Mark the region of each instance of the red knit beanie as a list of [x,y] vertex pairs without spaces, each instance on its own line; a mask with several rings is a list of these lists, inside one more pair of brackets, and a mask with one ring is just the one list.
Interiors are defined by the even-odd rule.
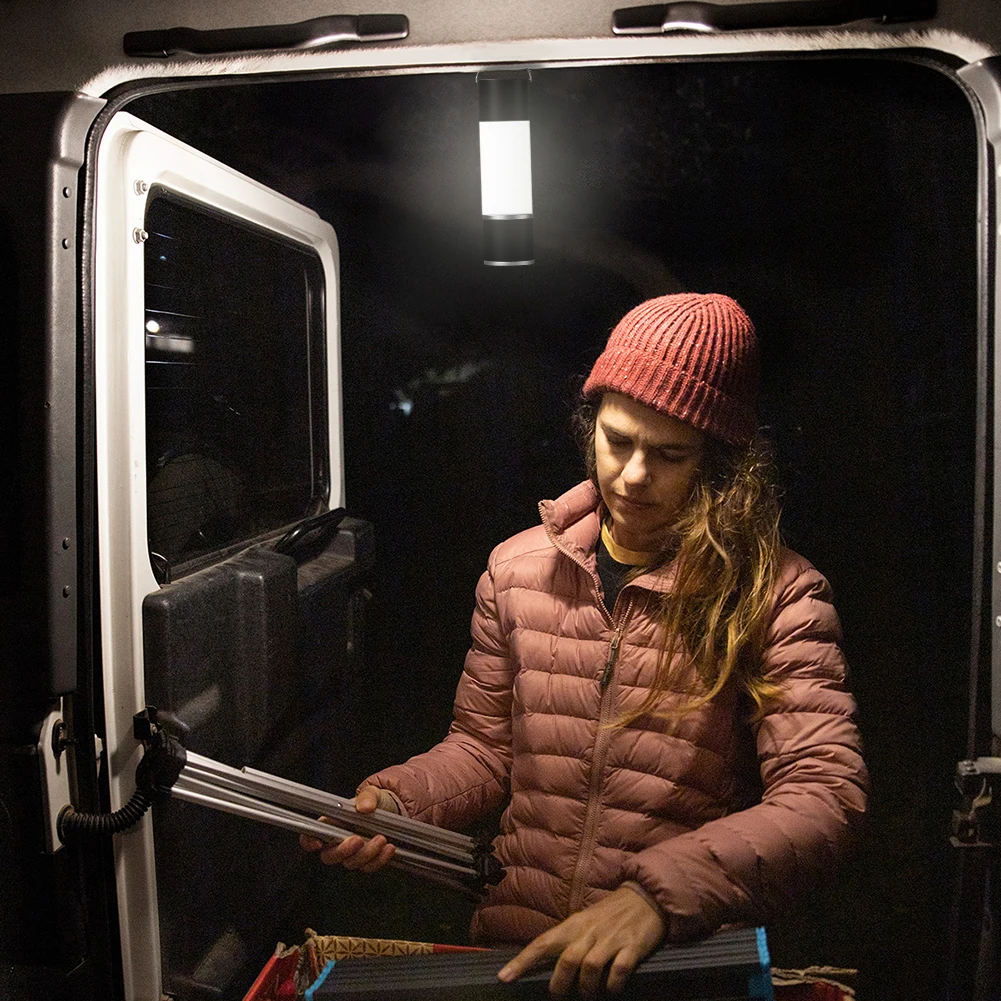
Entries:
[[714,437],[736,445],[749,445],[756,431],[756,405],[759,365],[755,330],[748,316],[732,298],[721,294],[680,293],[650,299],[628,312],[613,330],[603,353],[597,360],[582,390],[588,397],[607,391],[622,393],[642,403],[685,422]]

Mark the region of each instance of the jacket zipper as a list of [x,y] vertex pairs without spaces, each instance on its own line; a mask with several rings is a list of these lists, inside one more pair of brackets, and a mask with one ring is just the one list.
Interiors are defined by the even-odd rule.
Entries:
[[600,682],[600,686],[602,690],[606,689],[608,685],[618,658],[618,654],[621,637],[621,627],[616,630],[611,643],[608,658]]
[[633,600],[630,596],[612,639],[607,660],[600,682],[601,697],[598,722],[593,754],[585,819],[577,862],[571,884],[568,902],[568,912],[572,914],[579,910],[583,901],[586,875],[595,847],[604,775],[604,763],[612,733],[609,723],[614,702],[614,685],[611,684],[620,649],[622,634],[632,608]]
[[566,548],[556,536],[547,520],[542,518],[546,533],[554,547],[589,574],[594,583],[598,603],[607,620],[615,628],[605,666],[599,683],[601,694],[598,724],[590,773],[588,798],[579,853],[571,883],[568,901],[568,914],[575,913],[581,906],[585,890],[585,878],[595,846],[601,793],[603,785],[604,761],[611,738],[609,723],[613,702],[614,686],[612,682],[620,650],[622,635],[632,609],[633,599],[630,595],[620,620],[617,624],[601,597],[600,578],[584,562]]

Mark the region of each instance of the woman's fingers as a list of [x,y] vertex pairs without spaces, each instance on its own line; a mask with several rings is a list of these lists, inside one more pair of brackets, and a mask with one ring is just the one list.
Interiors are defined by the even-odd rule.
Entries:
[[499,975],[500,979],[508,983],[554,956],[559,956],[549,982],[549,992],[558,997],[569,994],[575,986],[583,998],[599,998],[603,987],[611,993],[620,992],[641,958],[635,949],[623,948],[618,950],[608,943],[594,943],[588,939],[576,939],[569,942],[562,938],[541,942],[537,940],[505,966]]
[[354,798],[355,809],[361,813],[369,813],[374,811],[380,806],[379,797],[380,790],[372,786],[367,786],[360,790]]
[[[339,842],[333,843],[303,833],[300,837],[300,846],[307,852],[318,852],[321,861],[328,865],[341,865],[348,869],[369,873],[377,871],[387,864],[395,852],[395,846],[389,844],[383,835],[377,835],[367,841],[359,835],[352,835]],[[398,813],[395,801],[391,795],[383,790],[369,786],[359,791],[353,802],[358,813],[370,813],[379,808]],[[319,817],[322,822],[333,823],[328,817]]]
[[358,835],[352,835],[339,843],[326,845],[320,852],[321,861],[328,865],[341,865],[348,870],[356,870],[368,865],[378,858],[382,848],[386,846],[386,839],[381,835],[377,835],[368,841]]
[[558,957],[550,982],[550,992],[557,997],[570,992],[576,985],[582,997],[591,999],[599,996],[607,971],[607,991],[614,992],[621,990],[627,979],[640,960],[651,952],[663,937],[665,929],[664,919],[644,896],[626,887],[622,887],[588,908],[575,914],[531,942],[498,973],[500,980],[510,982],[551,956]]
[[643,957],[635,949],[622,949],[614,959],[609,970],[606,986],[606,990],[611,993],[617,993],[622,991],[628,978]]
[[339,842],[327,842],[320,852],[320,858],[323,863],[329,865],[340,865],[352,857],[364,844],[364,839],[356,834]]
[[367,873],[375,872],[384,867],[392,858],[396,850],[394,845],[388,843],[383,845],[378,854],[372,861],[359,867],[359,871]]
[[[337,844],[319,842],[319,857],[325,865],[340,865],[349,870],[355,870],[367,873],[375,872],[384,867],[391,859],[395,851],[395,846],[389,844],[383,835],[377,835],[367,841],[359,835],[352,835]],[[309,850],[317,850],[308,847],[304,845]]]
[[579,977],[579,991],[585,997],[595,996],[600,986],[604,963],[594,969],[596,954],[589,941],[578,939],[565,948],[560,955],[550,979],[549,989],[551,994],[560,996],[569,992]]
[[[312,852],[318,852],[330,846],[330,842],[321,840],[311,835],[305,834],[300,834],[300,845],[305,851]],[[324,815],[318,818],[321,822],[333,824],[332,820]]]
[[561,933],[562,925],[539,936],[531,942],[499,971],[498,978],[504,982],[510,982],[542,963],[546,959],[561,953],[568,941]]
[[382,835],[377,835],[366,842],[361,839],[361,845],[343,860],[342,864],[346,869],[368,871],[374,871],[371,867],[373,863],[377,863],[383,850],[387,845],[386,838]]

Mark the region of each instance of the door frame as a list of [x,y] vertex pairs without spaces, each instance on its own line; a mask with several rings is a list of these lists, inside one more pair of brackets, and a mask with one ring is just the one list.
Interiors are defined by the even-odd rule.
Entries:
[[[980,608],[974,608],[971,672],[988,659],[993,661],[993,709],[995,728],[1001,728],[1001,456],[989,443],[1001,440],[1001,353],[995,349],[1001,281],[996,264],[1001,246],[1001,232],[995,227],[999,163],[1001,159],[1001,56],[966,64],[949,52],[894,49],[791,50],[720,51],[678,56],[677,52],[627,57],[603,58],[546,59],[553,47],[536,41],[504,46],[512,65],[548,68],[571,66],[716,60],[821,59],[854,58],[901,59],[933,66],[963,89],[972,105],[979,135],[980,158],[978,188],[980,211],[978,220],[979,288],[976,507],[974,570],[975,594],[984,594],[983,613],[993,607],[992,619],[984,633],[989,639],[986,650],[979,642]],[[139,827],[150,848],[116,850],[125,998],[159,998],[160,969],[156,925],[155,886],[148,890],[152,874],[151,824]],[[456,72],[473,74],[486,63],[449,64],[443,60],[429,64],[306,73],[266,72],[234,77],[132,81],[107,94],[108,104],[98,115],[90,98],[85,109],[93,125],[90,138],[90,151],[105,150],[112,112],[142,94],[185,87],[277,83],[316,78]],[[138,752],[121,762],[121,747],[132,746],[131,715],[141,707],[133,697],[128,708],[121,708],[121,691],[104,690],[109,725],[105,737],[111,776],[117,776],[119,787],[113,787],[111,808],[116,809],[128,798]],[[92,155],[83,160],[86,189],[81,231],[83,308],[83,359],[88,355],[90,336],[96,349],[97,311],[88,335],[90,275],[99,284],[99,254],[88,244],[91,212],[106,169],[99,163],[95,179]],[[96,381],[84,366],[80,408],[85,414],[93,399]],[[123,906],[123,881],[138,888],[143,906]],[[95,656],[107,658],[107,610],[100,600],[102,647]],[[123,652],[129,656],[138,648],[141,664],[141,634],[137,646],[135,634],[142,622],[132,621],[132,637]],[[88,517],[108,519],[101,511],[86,513],[89,502],[85,491],[80,536],[85,534]],[[994,498],[985,497],[988,470],[993,470]],[[63,284],[60,296],[75,295],[76,285]],[[88,454],[86,442],[80,455],[85,479]],[[142,686],[134,680],[128,692],[141,698]],[[130,844],[139,842],[139,833],[118,839]],[[57,187],[51,193],[54,206],[62,208]],[[330,441],[340,441],[340,427]],[[588,48],[578,40],[576,51]],[[141,254],[141,245],[127,248]],[[331,472],[342,468],[332,461]],[[993,389],[993,410],[988,410]]]
[[[344,488],[340,382],[338,246],[333,228],[316,213],[130,115],[120,111],[104,130],[97,160],[94,242],[94,379],[96,434],[97,563],[107,771],[111,810],[119,810],[132,796],[142,746],[132,737],[132,717],[146,706],[143,654],[142,599],[159,589],[148,557],[146,504],[144,220],[147,200],[156,186],[309,248],[320,258],[324,271],[330,489],[330,507],[342,507]],[[131,1001],[158,1001],[161,993],[161,959],[152,825],[147,822],[114,841],[115,867],[125,997]]]

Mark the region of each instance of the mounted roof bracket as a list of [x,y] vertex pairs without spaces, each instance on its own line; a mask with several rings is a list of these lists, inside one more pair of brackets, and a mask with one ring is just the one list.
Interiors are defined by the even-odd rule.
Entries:
[[178,54],[211,55],[245,51],[314,49],[342,43],[384,42],[405,39],[409,33],[409,19],[403,14],[379,14],[375,15],[330,15],[293,23],[208,30],[179,27],[159,30],[128,32],[123,37],[123,51],[129,56],[163,58]]
[[917,21],[933,18],[938,10],[936,0],[776,0],[772,2],[731,3],[714,3],[701,0],[685,0],[681,2],[617,9],[613,15],[613,33],[626,35],[671,33],[687,31],[709,33],[725,31],[834,26],[861,20],[874,20],[884,23]]

